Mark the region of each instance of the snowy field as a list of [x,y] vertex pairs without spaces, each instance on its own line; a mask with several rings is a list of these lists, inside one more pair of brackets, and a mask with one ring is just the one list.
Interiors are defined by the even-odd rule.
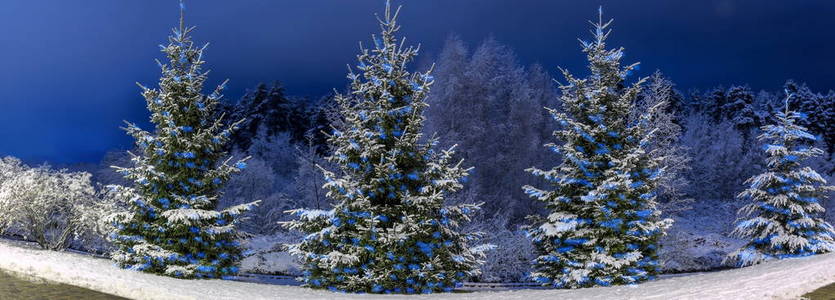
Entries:
[[558,299],[796,299],[804,294],[835,281],[835,254],[830,254],[773,262],[741,269],[666,278],[636,286],[582,289],[578,290],[526,290],[462,293],[411,296],[355,295],[334,293],[284,285],[273,285],[217,280],[203,280],[189,281],[157,276],[124,270],[114,267],[111,261],[79,254],[38,250],[25,243],[0,239],[0,269],[27,276],[33,276],[55,282],[69,284],[134,299],[361,299],[543,299],[547,298]]

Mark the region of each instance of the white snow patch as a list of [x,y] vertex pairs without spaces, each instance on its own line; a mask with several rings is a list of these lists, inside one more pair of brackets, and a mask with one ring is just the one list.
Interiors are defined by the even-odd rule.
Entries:
[[271,285],[219,280],[183,280],[124,270],[116,267],[109,260],[65,252],[53,252],[34,249],[30,244],[0,240],[0,269],[27,276],[32,276],[55,282],[68,284],[134,299],[365,299],[497,299],[519,300],[540,299],[772,299],[795,299],[805,294],[835,281],[835,254],[829,254],[770,262],[740,269],[667,278],[634,286],[625,286],[569,290],[525,290],[405,296],[365,295],[341,294],[292,286]]
[[241,263],[241,270],[247,273],[270,274],[293,275],[299,276],[302,272],[300,262],[286,251],[282,244],[299,242],[294,236],[277,235],[271,236],[259,236],[245,241],[244,246],[248,249],[254,252],[254,254],[243,259]]
[[690,228],[683,228],[679,227],[669,232],[666,236],[662,237],[659,255],[663,264],[663,270],[667,272],[683,272],[706,271],[715,269],[729,267],[723,261],[729,254],[744,246],[746,241],[725,236],[721,234],[712,232],[700,232]]

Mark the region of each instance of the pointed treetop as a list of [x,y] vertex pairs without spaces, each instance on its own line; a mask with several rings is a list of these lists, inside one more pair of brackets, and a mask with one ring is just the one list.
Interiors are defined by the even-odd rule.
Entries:
[[183,33],[185,29],[184,24],[184,19],[185,7],[184,0],[179,0],[180,17],[179,22],[179,30],[182,34]]
[[602,19],[603,11],[602,6],[603,5],[599,6],[598,10],[599,16],[599,23],[602,23]]
[[384,18],[382,20],[375,12],[375,15],[381,26],[384,32],[394,32],[398,30],[396,27],[396,20],[402,7],[403,6],[398,6],[392,15],[390,0],[386,0],[386,5]]
[[[607,22],[603,23],[603,12],[601,5],[598,10],[598,22],[594,22],[590,20],[589,22],[595,29],[590,33],[595,37],[596,41],[595,45],[599,47],[603,47],[604,42],[608,37],[611,30],[607,30],[613,21],[613,19],[609,19]],[[587,43],[581,40],[585,47]]]

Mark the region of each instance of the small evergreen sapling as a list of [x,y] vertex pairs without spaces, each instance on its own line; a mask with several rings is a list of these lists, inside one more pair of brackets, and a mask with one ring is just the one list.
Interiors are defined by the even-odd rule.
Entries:
[[397,12],[392,13],[387,2],[385,18],[380,20],[382,35],[373,37],[375,46],[370,50],[362,48],[358,57],[360,74],[350,73],[351,95],[336,96],[345,122],[328,138],[333,153],[328,159],[342,171],[338,174],[326,171],[324,189],[335,204],[330,210],[290,210],[298,219],[284,224],[289,228],[308,233],[303,241],[290,247],[291,253],[300,257],[305,268],[304,281],[307,286],[335,291],[377,293],[428,293],[452,290],[464,280],[478,273],[486,247],[469,245],[479,235],[460,233],[458,225],[469,220],[469,215],[479,209],[479,205],[468,204],[444,206],[447,195],[460,189],[468,170],[452,160],[453,150],[435,151],[435,138],[422,143],[421,131],[424,121],[425,99],[433,79],[429,73],[410,73],[405,66],[417,56],[418,49],[403,46],[404,42],[394,37],[399,28],[396,22]]
[[236,237],[236,225],[242,213],[251,209],[257,202],[234,206],[222,211],[216,211],[219,188],[235,173],[247,166],[243,160],[230,165],[230,159],[223,160],[223,147],[234,127],[224,128],[220,119],[215,119],[214,114],[223,85],[207,96],[200,93],[208,73],[200,70],[204,62],[201,58],[205,47],[195,47],[189,36],[193,28],[184,26],[181,6],[180,26],[174,29],[168,45],[160,47],[169,60],[168,64],[160,64],[163,74],[158,89],[142,88],[155,129],[154,133],[146,132],[130,122],[125,130],[134,137],[141,153],[132,156],[133,167],[114,167],[135,184],[131,187],[113,186],[129,203],[129,211],[115,216],[113,222],[117,230],[112,237],[118,248],[111,257],[124,268],[184,278],[218,278],[237,274],[242,251]]
[[763,126],[759,139],[765,141],[764,149],[768,157],[766,158],[767,168],[766,172],[751,178],[747,181],[749,188],[740,193],[738,198],[753,201],[738,212],[748,218],[739,222],[733,233],[740,237],[751,239],[748,244],[730,255],[728,259],[742,266],[753,265],[767,260],[810,255],[835,251],[835,229],[822,218],[826,210],[821,204],[829,191],[835,190],[834,186],[827,186],[826,180],[810,167],[802,164],[804,160],[824,154],[822,150],[809,146],[817,139],[806,128],[796,124],[806,116],[789,109],[788,100],[793,97],[788,90],[785,111],[776,113],[776,124]]
[[532,168],[527,170],[553,184],[554,190],[543,190],[528,185],[523,188],[528,195],[544,203],[550,213],[547,217],[531,216],[533,223],[529,228],[529,234],[539,255],[535,261],[535,271],[530,276],[545,285],[561,288],[573,288],[635,283],[651,279],[659,272],[657,257],[658,239],[671,221],[661,219],[656,202],[657,185],[664,170],[658,166],[663,157],[648,157],[646,150],[656,129],[648,124],[652,111],[660,106],[661,102],[632,122],[628,120],[644,79],[627,86],[625,79],[638,65],[621,66],[623,49],[606,49],[605,41],[609,34],[607,28],[612,22],[602,22],[602,9],[598,22],[593,24],[594,42],[581,42],[589,62],[590,76],[582,80],[562,70],[568,84],[561,85],[563,110],[548,109],[561,128],[554,133],[559,142],[545,145],[563,157],[562,164],[550,170]]

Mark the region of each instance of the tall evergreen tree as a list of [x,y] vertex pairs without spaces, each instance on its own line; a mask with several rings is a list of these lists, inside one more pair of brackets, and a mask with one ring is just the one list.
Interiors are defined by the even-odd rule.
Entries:
[[774,94],[764,90],[760,90],[757,94],[754,101],[754,108],[755,124],[757,124],[757,128],[761,127],[765,124],[767,124],[775,113],[781,111],[783,106],[784,106],[780,96]]
[[167,46],[161,46],[170,63],[161,65],[162,73],[158,89],[142,88],[155,129],[153,133],[141,129],[129,122],[126,131],[134,137],[141,153],[132,156],[133,167],[116,167],[125,177],[133,182],[133,187],[117,187],[129,201],[130,211],[118,215],[113,221],[118,231],[112,236],[119,249],[111,256],[120,266],[131,269],[185,278],[217,278],[236,274],[242,251],[236,239],[236,224],[241,214],[257,203],[234,206],[222,211],[215,211],[219,188],[234,174],[247,166],[243,160],[230,166],[230,159],[222,160],[225,154],[221,149],[236,125],[224,128],[220,119],[213,117],[224,84],[207,96],[200,93],[208,73],[201,71],[203,47],[195,47],[189,35],[195,27],[185,27],[183,19],[184,8],[181,1],[180,27],[174,29]]
[[831,92],[827,95],[812,92],[810,88],[805,84],[799,83],[790,80],[785,83],[784,87],[791,95],[789,99],[789,108],[799,113],[800,119],[797,120],[798,124],[808,129],[810,133],[820,136],[827,145],[827,149],[830,154],[835,150],[835,117],[835,93]]
[[815,125],[815,120],[809,118],[810,116],[814,116],[818,106],[818,100],[819,96],[815,93],[804,83],[798,83],[792,80],[788,80],[784,85],[784,90],[789,93],[788,103],[789,109],[799,113],[802,115],[806,115],[806,118],[797,119],[799,125],[803,126],[810,130],[813,128],[808,125]]
[[700,106],[702,111],[706,114],[712,117],[713,121],[717,123],[721,122],[725,116],[722,109],[728,102],[725,88],[721,86],[714,88],[707,92],[700,98],[701,102]]
[[754,106],[754,95],[748,86],[733,86],[727,90],[727,102],[722,108],[724,119],[729,120],[743,135],[747,140],[750,130],[754,129],[757,124],[755,122],[756,120]]
[[449,193],[459,190],[468,170],[452,160],[453,150],[434,151],[435,139],[422,143],[423,113],[427,106],[424,101],[433,79],[428,72],[412,74],[405,67],[417,55],[418,49],[404,46],[395,36],[399,28],[396,22],[398,12],[392,13],[387,2],[385,16],[381,21],[382,36],[374,36],[374,49],[363,49],[358,57],[360,74],[351,73],[347,76],[352,82],[350,96],[338,95],[336,99],[341,108],[345,123],[328,138],[334,152],[328,159],[339,167],[341,175],[325,171],[327,195],[336,203],[331,210],[292,210],[299,219],[285,224],[290,228],[303,231],[308,234],[300,244],[291,245],[291,252],[301,258],[305,271],[304,281],[307,286],[340,291],[382,293],[428,293],[440,291],[450,291],[468,277],[477,274],[484,248],[469,246],[477,234],[461,234],[458,227],[480,206],[469,204],[443,206]]
[[671,221],[659,219],[661,213],[656,207],[656,186],[662,170],[658,168],[660,157],[649,158],[645,151],[649,139],[654,133],[647,124],[651,111],[634,122],[627,122],[644,79],[627,86],[625,79],[638,65],[621,66],[623,49],[606,49],[605,41],[611,31],[607,29],[611,22],[602,23],[602,8],[598,22],[594,24],[594,42],[581,42],[589,62],[590,76],[582,80],[562,70],[568,84],[561,85],[564,113],[549,108],[552,116],[562,126],[555,134],[559,142],[545,145],[563,156],[563,163],[550,170],[531,168],[530,172],[551,182],[554,190],[544,190],[529,186],[523,187],[527,194],[544,203],[550,213],[547,217],[530,216],[534,224],[529,227],[529,233],[539,254],[535,262],[534,278],[545,285],[563,288],[572,288],[636,283],[650,279],[658,272],[657,250],[659,237]]
[[737,236],[752,239],[746,246],[731,254],[730,259],[743,266],[755,264],[769,259],[802,256],[835,251],[835,229],[822,218],[826,210],[821,204],[829,191],[835,190],[834,186],[826,186],[826,180],[810,167],[802,165],[803,160],[823,154],[822,150],[808,146],[817,138],[807,132],[805,128],[797,124],[801,117],[800,113],[789,110],[789,100],[792,96],[787,89],[788,96],[784,111],[776,114],[776,124],[762,127],[763,133],[759,138],[767,143],[764,147],[767,156],[767,171],[748,180],[749,187],[737,196],[753,202],[740,209],[740,213],[749,218],[738,223],[734,231]]

